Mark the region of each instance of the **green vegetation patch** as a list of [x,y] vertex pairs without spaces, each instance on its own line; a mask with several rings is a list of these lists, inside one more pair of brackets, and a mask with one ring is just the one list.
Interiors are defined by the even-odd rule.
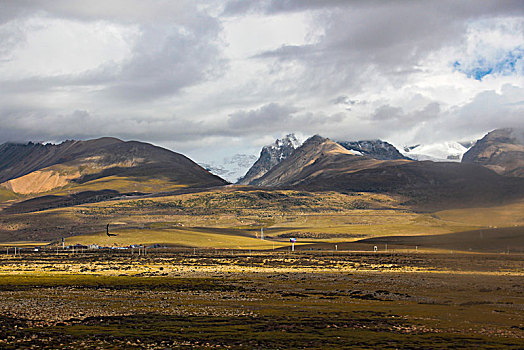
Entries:
[[127,289],[140,290],[165,290],[170,291],[187,290],[220,291],[241,289],[241,287],[234,286],[230,284],[226,284],[223,280],[212,278],[188,278],[166,277],[118,276],[88,275],[74,275],[24,275],[20,276],[10,275],[0,275],[0,291],[13,290],[29,290],[37,288],[45,288],[64,287],[88,289],[106,289],[123,290]]

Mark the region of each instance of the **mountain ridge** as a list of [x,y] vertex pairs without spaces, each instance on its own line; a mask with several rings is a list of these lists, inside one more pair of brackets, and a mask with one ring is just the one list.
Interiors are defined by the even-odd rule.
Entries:
[[[95,180],[121,178],[133,179],[137,182],[164,179],[166,183],[177,184],[185,186],[213,186],[226,184],[227,182],[208,172],[184,155],[153,145],[137,141],[124,141],[114,138],[105,137],[86,141],[77,141],[69,140],[57,145],[33,143],[23,144],[6,143],[0,146],[0,181],[3,187],[21,194],[32,194],[45,192],[65,186],[78,186]],[[112,189],[111,184],[107,183],[107,189]]]
[[473,163],[482,165],[502,175],[518,177],[524,177],[524,130],[508,128],[493,130],[477,141],[475,145],[464,154],[462,161],[464,163]]
[[471,205],[497,204],[524,196],[524,181],[508,178],[497,174],[491,170],[476,164],[465,164],[454,162],[413,161],[404,159],[390,160],[379,160],[364,156],[358,156],[331,140],[323,138],[317,135],[309,139],[291,155],[251,184],[258,186],[272,188],[318,191],[359,192],[380,192],[404,196],[408,202],[421,208],[432,208],[463,207]]
[[377,139],[375,140],[345,141],[335,141],[339,144],[347,149],[357,151],[362,154],[378,160],[380,160],[411,159],[401,154],[401,153],[397,148],[388,142]]

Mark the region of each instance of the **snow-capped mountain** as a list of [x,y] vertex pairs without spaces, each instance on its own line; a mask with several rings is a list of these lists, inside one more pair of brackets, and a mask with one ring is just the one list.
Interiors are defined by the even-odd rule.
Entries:
[[414,160],[422,161],[427,160],[439,162],[450,162],[448,161],[460,162],[464,153],[469,149],[459,142],[441,142],[443,143],[423,144],[419,144],[417,145],[400,147],[401,153],[405,156]]
[[259,158],[247,172],[244,177],[240,178],[237,183],[240,184],[249,184],[254,180],[262,176],[275,166],[292,154],[296,148],[300,147],[302,143],[292,132],[281,139],[277,139],[273,144],[265,146],[262,149]]
[[205,163],[200,163],[200,165],[210,172],[232,183],[234,183],[246,173],[251,166],[257,159],[256,155],[244,154],[236,154],[231,157],[227,157],[222,159],[222,161],[218,161]]
[[366,140],[362,141],[337,141],[338,144],[351,151],[357,154],[368,156],[372,158],[380,160],[384,160],[405,159],[405,158],[394,146],[387,142],[380,140]]

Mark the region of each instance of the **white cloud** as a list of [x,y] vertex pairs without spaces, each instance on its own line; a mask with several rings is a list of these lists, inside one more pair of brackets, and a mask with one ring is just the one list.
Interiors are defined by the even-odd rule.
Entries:
[[[317,134],[338,139],[382,138],[400,143],[461,140],[484,133],[494,128],[522,124],[524,79],[522,57],[518,57],[524,41],[523,21],[524,11],[521,1],[408,1],[369,1],[315,0],[293,1],[278,0],[206,1],[181,1],[97,0],[82,2],[41,0],[0,2],[0,142],[11,140],[56,140],[107,135],[156,143],[184,152],[202,162],[229,157],[237,153],[258,154],[260,147],[287,132],[300,132],[305,135]],[[471,72],[495,66],[514,56],[514,64],[476,80]]]
[[[0,65],[0,76],[4,79],[15,79],[37,76],[51,76],[77,74],[97,68],[101,65],[109,63],[119,64],[130,56],[132,47],[138,35],[137,27],[133,26],[125,26],[104,22],[94,22],[86,23],[54,18],[32,18],[17,24],[17,30],[25,32],[25,39],[10,50],[8,60]],[[3,26],[10,27],[14,24],[9,23]]]

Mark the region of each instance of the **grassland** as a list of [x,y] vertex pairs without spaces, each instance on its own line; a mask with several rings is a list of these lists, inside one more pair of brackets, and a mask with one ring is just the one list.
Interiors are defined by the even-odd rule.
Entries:
[[0,203],[3,202],[10,200],[13,200],[19,198],[20,196],[8,189],[4,187],[0,186]]
[[168,228],[166,229],[125,229],[113,231],[116,236],[108,236],[104,233],[76,236],[66,239],[66,244],[70,245],[81,244],[96,244],[102,246],[128,246],[133,244],[148,245],[158,244],[170,246],[191,247],[218,249],[260,249],[264,250],[289,246],[288,243],[277,241],[261,240],[254,237],[243,236],[240,232],[232,230],[223,231],[218,229],[176,228]]
[[304,252],[300,253],[271,252],[257,253],[202,250],[151,251],[146,256],[118,251],[94,251],[74,254],[54,251],[25,253],[18,257],[0,255],[0,347],[7,349],[56,348],[87,349],[102,348],[157,349],[175,348],[291,349],[360,349],[364,348],[405,349],[472,349],[520,349],[524,340],[524,269],[522,255],[480,254],[393,254]]
[[[107,348],[146,349],[230,348],[235,349],[362,349],[366,348],[403,349],[437,348],[442,349],[521,349],[524,341],[524,250],[506,251],[507,244],[524,246],[521,232],[524,202],[504,206],[431,212],[418,212],[404,205],[404,198],[370,193],[305,192],[233,187],[212,190],[123,198],[16,214],[0,214],[0,241],[5,242],[0,252],[0,349],[58,348],[85,349]],[[127,246],[133,244],[148,246],[158,243],[171,248],[114,250],[61,249],[60,237],[65,237],[67,245]],[[52,245],[37,252],[27,249],[14,256],[14,245],[19,248],[48,243]],[[297,237],[297,251],[289,252],[289,237]],[[400,236],[403,240],[389,241],[392,235]],[[114,236],[106,236],[107,223]],[[259,237],[263,227],[266,241]],[[493,247],[498,253],[488,253]]]
[[[286,245],[290,237],[296,237],[299,243],[346,242],[384,236],[403,236],[445,234],[481,229],[496,226],[521,226],[524,222],[524,202],[489,208],[474,208],[426,213],[416,212],[402,204],[403,199],[380,194],[354,193],[283,191],[260,190],[252,188],[229,187],[208,191],[114,200],[12,215],[0,215],[0,241],[56,241],[66,236],[68,244],[97,244],[107,246],[137,244],[166,244],[171,246],[261,249],[277,248]],[[108,237],[105,231],[108,222],[116,236]],[[256,239],[263,227],[267,242]]]
[[460,223],[473,226],[488,227],[499,226],[497,227],[520,226],[524,225],[524,201],[520,201],[515,203],[493,207],[485,208],[473,208],[450,210],[440,211],[435,213],[434,216],[439,219],[451,222]]
[[102,178],[93,180],[80,184],[71,184],[65,187],[53,191],[48,193],[60,195],[68,193],[72,190],[77,191],[95,191],[110,188],[122,192],[132,192],[153,193],[165,191],[173,191],[182,188],[187,187],[187,184],[182,185],[163,177],[155,178],[151,177],[146,179],[141,179],[117,176],[109,176]]

